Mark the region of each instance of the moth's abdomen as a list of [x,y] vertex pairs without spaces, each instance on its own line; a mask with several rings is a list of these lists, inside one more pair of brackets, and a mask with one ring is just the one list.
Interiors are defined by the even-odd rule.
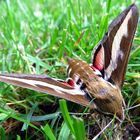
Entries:
[[88,65],[85,61],[79,60],[71,59],[68,61],[69,65],[67,71],[69,77],[75,80],[76,77],[78,77],[83,80],[88,80],[86,79],[90,80],[91,78],[92,76],[93,78],[94,73],[92,68],[91,68],[89,64]]

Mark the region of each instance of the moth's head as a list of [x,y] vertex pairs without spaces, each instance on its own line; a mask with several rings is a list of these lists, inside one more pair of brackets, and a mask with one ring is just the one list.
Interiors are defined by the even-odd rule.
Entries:
[[109,108],[111,113],[116,115],[116,117],[120,120],[124,120],[124,106],[125,108],[124,100],[121,93],[120,89],[117,87],[116,86],[116,90],[113,90],[112,88],[111,92],[109,92],[108,98],[110,102],[110,104]]
[[111,114],[115,115],[114,114],[121,120],[125,119],[124,118],[124,112],[123,108],[124,106],[124,101],[122,96],[121,93],[120,89],[116,86],[112,85],[109,83],[108,83],[102,82],[104,83],[100,83],[100,87],[98,89],[98,94],[95,94],[95,99],[96,97],[95,101],[97,108],[98,109],[102,112],[106,114]]

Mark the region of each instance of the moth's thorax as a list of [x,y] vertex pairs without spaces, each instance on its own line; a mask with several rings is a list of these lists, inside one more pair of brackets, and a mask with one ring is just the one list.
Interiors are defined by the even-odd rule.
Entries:
[[69,77],[73,79],[76,82],[78,82],[79,78],[85,85],[85,90],[93,99],[96,105],[99,110],[105,113],[109,113],[114,114],[116,113],[117,116],[122,119],[123,117],[123,107],[122,109],[123,103],[123,98],[120,91],[119,87],[116,86],[106,81],[100,76],[97,75],[91,67],[90,65],[85,62],[81,60],[70,59],[69,62],[68,73]]

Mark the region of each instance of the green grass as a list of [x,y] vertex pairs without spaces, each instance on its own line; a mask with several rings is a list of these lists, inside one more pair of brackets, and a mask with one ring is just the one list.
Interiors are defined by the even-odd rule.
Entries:
[[[90,63],[92,50],[102,37],[107,29],[108,24],[123,10],[131,4],[132,0],[123,0],[119,1],[117,0],[109,1],[85,0],[81,1],[79,0],[73,1],[75,0],[26,0],[22,1],[18,0],[0,0],[0,72],[19,73],[45,74],[54,77],[65,79],[66,77],[67,56],[73,58],[82,59]],[[57,98],[37,92],[1,83],[0,84],[0,135],[2,140],[9,139],[7,140],[16,139],[18,140],[23,139],[27,140],[38,139],[54,140],[56,139],[63,140],[70,139],[84,140],[93,137],[95,131],[91,129],[98,123],[94,118],[90,119],[86,119],[83,114],[77,117],[69,115],[66,104],[62,101],[59,106],[59,99]],[[134,40],[127,71],[125,83],[122,92],[128,107],[130,107],[136,104],[140,103],[140,25],[139,23],[136,35]],[[132,122],[137,122],[140,118],[139,116],[140,112],[137,107],[137,110],[126,112],[126,116],[129,116]],[[86,110],[73,103],[68,103],[68,108],[70,112],[83,112]],[[113,125],[112,128],[106,130],[104,134],[99,139],[107,137],[110,138],[113,133]],[[122,131],[128,123],[130,125],[130,120],[126,120],[121,126]],[[137,1],[137,4],[140,10],[140,2]]]

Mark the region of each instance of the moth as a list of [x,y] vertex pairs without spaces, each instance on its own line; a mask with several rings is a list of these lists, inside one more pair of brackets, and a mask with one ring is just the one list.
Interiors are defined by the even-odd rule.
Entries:
[[70,59],[68,61],[68,70],[67,68],[68,78],[65,80],[60,80],[49,77],[45,75],[15,74],[0,74],[0,81],[21,87],[45,93],[65,99],[82,105],[87,106],[92,109],[95,109],[103,113],[108,114],[116,115],[120,120],[124,120],[124,100],[122,95],[121,90],[123,83],[129,56],[132,43],[136,29],[138,21],[138,10],[137,5],[133,4],[122,12],[117,18],[113,20],[109,26],[108,30],[105,34],[103,38],[94,49],[93,52],[92,64],[89,64],[82,60]]

